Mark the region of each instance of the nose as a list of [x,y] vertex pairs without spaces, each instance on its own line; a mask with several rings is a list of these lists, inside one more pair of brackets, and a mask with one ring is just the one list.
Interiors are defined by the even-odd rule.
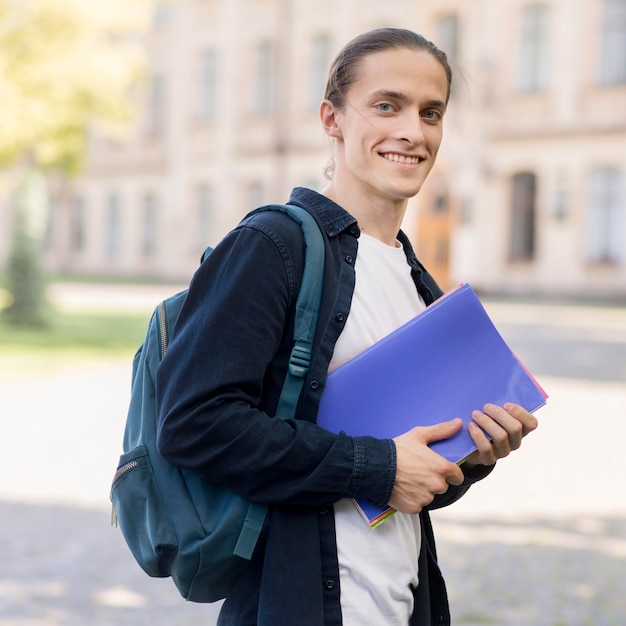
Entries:
[[423,125],[424,122],[419,111],[420,110],[407,110],[404,116],[402,116],[402,125],[400,129],[401,140],[411,145],[418,145],[423,142],[424,138]]

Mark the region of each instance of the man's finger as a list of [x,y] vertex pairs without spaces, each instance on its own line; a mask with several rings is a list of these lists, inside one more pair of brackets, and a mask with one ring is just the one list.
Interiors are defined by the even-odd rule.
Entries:
[[435,424],[434,425],[420,428],[423,439],[427,444],[437,441],[449,438],[458,432],[461,428],[463,424],[462,420],[456,417],[455,419],[448,421]]

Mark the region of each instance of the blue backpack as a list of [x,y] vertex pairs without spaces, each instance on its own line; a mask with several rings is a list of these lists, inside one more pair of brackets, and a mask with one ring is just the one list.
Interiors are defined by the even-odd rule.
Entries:
[[[155,310],[149,323],[146,338],[134,357],[130,405],[125,428],[122,453],[112,484],[113,524],[120,527],[126,542],[139,565],[149,575],[155,577],[171,577],[183,597],[193,602],[212,602],[226,597],[251,558],[267,517],[267,506],[247,501],[227,488],[210,483],[193,472],[175,467],[161,457],[156,446],[157,424],[155,401],[155,384],[157,368],[167,348],[168,337],[186,297],[186,290],[161,302]],[[324,269],[324,243],[317,223],[305,209],[289,205],[269,205],[252,212],[248,216],[268,210],[285,212],[302,226],[305,245],[305,266],[297,302],[293,349],[277,412],[280,418],[292,418],[310,365],[312,342],[317,321]]]

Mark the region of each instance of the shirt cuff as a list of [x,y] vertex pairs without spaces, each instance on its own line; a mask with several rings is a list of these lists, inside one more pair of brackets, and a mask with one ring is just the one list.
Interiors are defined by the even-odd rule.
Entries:
[[376,506],[383,507],[388,504],[394,487],[397,463],[395,444],[391,439],[378,439],[370,437],[353,437],[354,459],[354,469],[350,487],[350,497],[364,497],[373,502]]

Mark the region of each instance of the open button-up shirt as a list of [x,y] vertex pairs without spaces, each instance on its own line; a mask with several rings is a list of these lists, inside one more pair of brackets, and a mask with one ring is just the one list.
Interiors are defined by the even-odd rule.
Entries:
[[[271,505],[269,523],[252,561],[225,602],[218,623],[222,626],[337,626],[341,624],[340,589],[332,503],[344,497],[366,497],[381,505],[387,504],[394,486],[396,463],[394,441],[329,433],[316,425],[316,416],[334,346],[349,315],[355,279],[354,268],[360,231],[354,218],[331,200],[306,188],[295,188],[289,202],[305,208],[316,218],[324,236],[326,261],[323,290],[311,366],[299,402],[296,419],[274,419],[292,345],[295,305],[304,264],[304,245],[300,226],[282,213],[265,212],[248,219],[227,235],[198,269],[158,373],[159,445],[162,455],[173,464],[193,470],[213,482],[226,485],[247,499]],[[422,541],[413,626],[450,623],[444,582],[436,563],[433,533],[427,511],[422,512]],[[405,247],[414,283],[427,305],[443,293],[415,256],[404,232],[397,235]],[[475,471],[461,487],[451,487],[445,495],[437,497],[431,508],[444,506],[460,497],[474,481],[488,473],[488,469]]]

